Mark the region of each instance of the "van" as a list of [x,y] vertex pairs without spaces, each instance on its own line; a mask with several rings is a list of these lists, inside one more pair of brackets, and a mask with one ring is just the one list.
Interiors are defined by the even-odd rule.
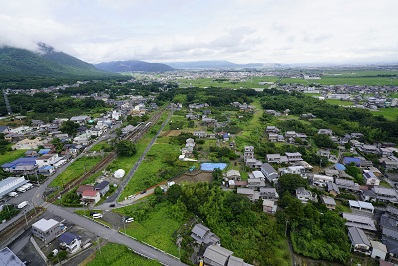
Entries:
[[134,218],[132,217],[125,217],[124,221],[125,223],[129,223],[134,221]]
[[104,217],[103,216],[103,214],[99,213],[95,213],[91,216],[95,219]]
[[26,192],[26,188],[22,187],[20,187],[16,189],[18,192],[23,192],[21,193]]
[[8,196],[13,197],[17,197],[18,195],[18,193],[16,192],[12,192],[8,193]]

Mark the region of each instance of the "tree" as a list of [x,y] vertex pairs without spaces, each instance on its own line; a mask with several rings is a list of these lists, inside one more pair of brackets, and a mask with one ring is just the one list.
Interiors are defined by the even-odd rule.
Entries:
[[307,180],[303,178],[299,175],[295,174],[284,174],[278,179],[278,183],[281,190],[284,191],[288,191],[293,194],[298,187],[302,187],[306,188],[308,185],[308,184]]
[[137,152],[135,144],[127,140],[123,140],[119,142],[118,142],[116,146],[116,151],[118,155],[123,157],[132,156]]
[[65,121],[62,125],[60,129],[60,131],[69,135],[70,136],[75,136],[77,131],[77,127],[78,129],[80,126],[79,124],[69,120],[70,121]]

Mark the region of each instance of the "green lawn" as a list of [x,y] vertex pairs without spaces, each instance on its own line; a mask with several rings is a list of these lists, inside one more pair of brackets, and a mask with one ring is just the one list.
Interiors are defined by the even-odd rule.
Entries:
[[98,143],[93,146],[90,150],[91,152],[95,151],[98,152],[102,150],[104,150],[111,147],[112,146],[105,141],[102,141]]
[[129,195],[134,194],[142,190],[155,185],[167,179],[180,172],[184,169],[188,170],[192,163],[178,161],[178,165],[171,166],[163,161],[173,158],[177,159],[180,153],[182,146],[168,143],[169,137],[159,137],[156,141],[148,153],[121,195],[119,199],[123,199]]
[[114,243],[109,243],[102,247],[100,251],[96,251],[94,259],[87,264],[87,266],[128,266],[132,265],[149,266],[154,266],[161,265],[160,263],[154,260],[150,260],[140,256],[136,254],[127,247],[123,245]]
[[102,160],[102,156],[83,156],[75,161],[63,172],[56,178],[51,182],[49,186],[52,187],[62,186],[70,181],[75,179],[79,177],[84,174],[84,173],[89,171],[97,164]]
[[326,102],[330,104],[338,105],[347,106],[351,106],[352,104],[352,102],[350,101],[343,101],[339,99],[326,99]]
[[[169,216],[171,204],[167,202],[155,205],[154,209],[149,210],[144,220],[140,221],[136,218],[136,220],[126,226],[126,233],[136,238],[137,240],[145,242],[178,257],[179,253],[178,248],[175,243],[175,239],[173,237],[174,232],[178,230],[184,223],[175,220]],[[132,216],[131,214],[135,211],[149,204],[147,201],[139,204],[117,209],[113,211],[125,216]]]
[[387,119],[391,121],[396,121],[398,117],[398,108],[381,108],[377,110],[379,111],[372,111],[372,114],[377,116],[381,115],[385,117]]
[[0,165],[10,162],[24,156],[24,155],[27,150],[11,150],[13,151],[8,151],[3,155],[0,156]]
[[382,181],[381,179],[380,186],[389,188],[393,188],[392,187],[387,181],[383,180]]

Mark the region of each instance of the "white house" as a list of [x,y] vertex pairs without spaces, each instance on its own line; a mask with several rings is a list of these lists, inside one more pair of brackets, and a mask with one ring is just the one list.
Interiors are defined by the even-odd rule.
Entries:
[[306,203],[309,201],[316,201],[316,195],[314,195],[309,191],[302,187],[300,187],[295,190],[296,194],[296,196],[301,202],[305,204]]
[[373,258],[378,259],[385,260],[388,251],[387,250],[386,244],[385,246],[383,243],[377,241],[373,241],[371,240],[370,242],[372,247],[371,256]]
[[58,237],[58,239],[60,242],[60,248],[63,249],[67,250],[70,253],[74,253],[81,249],[81,237],[72,233],[68,232],[64,232],[63,234]]

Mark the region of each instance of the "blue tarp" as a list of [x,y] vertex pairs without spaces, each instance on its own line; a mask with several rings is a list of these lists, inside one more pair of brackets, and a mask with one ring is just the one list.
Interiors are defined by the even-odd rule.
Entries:
[[206,171],[212,171],[217,168],[221,169],[222,170],[226,168],[227,164],[225,163],[202,163],[201,166],[201,170]]
[[50,149],[40,149],[38,153],[42,155],[48,154],[50,151]]
[[344,171],[346,169],[344,165],[338,163],[334,165],[335,169],[340,171]]

